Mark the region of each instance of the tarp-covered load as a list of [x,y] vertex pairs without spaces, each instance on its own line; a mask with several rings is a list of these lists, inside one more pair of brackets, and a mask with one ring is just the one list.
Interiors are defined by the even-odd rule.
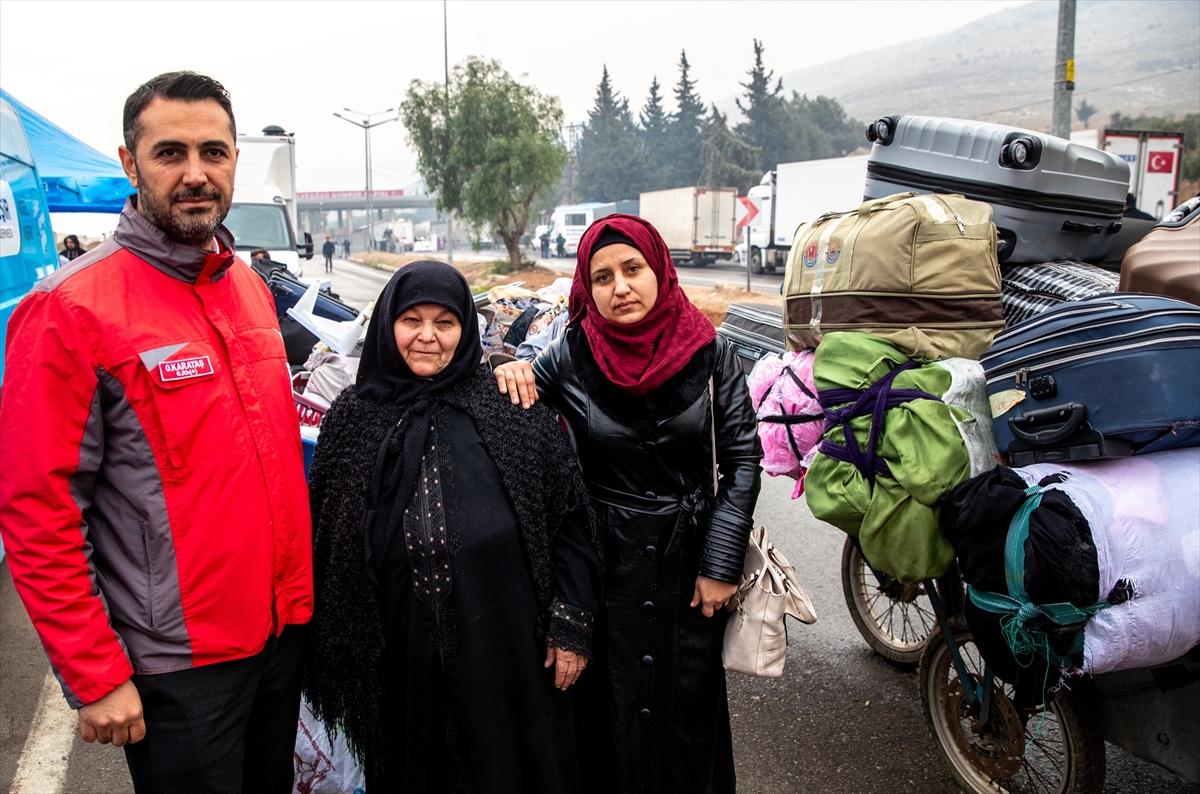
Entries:
[[0,94],[19,115],[43,183],[50,212],[81,212],[120,213],[128,196],[135,192],[118,161],[105,155],[71,135],[0,88]]

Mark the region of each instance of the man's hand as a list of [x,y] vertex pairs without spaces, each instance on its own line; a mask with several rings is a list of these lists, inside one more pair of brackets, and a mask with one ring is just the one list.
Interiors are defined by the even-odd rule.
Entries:
[[555,664],[555,687],[564,691],[578,680],[579,676],[587,666],[588,660],[584,657],[572,652],[553,646],[548,639],[546,660],[543,667],[548,668]]
[[723,607],[738,592],[738,585],[723,582],[699,575],[695,583],[694,595],[690,605],[692,607],[701,606],[704,617],[712,617],[717,610]]
[[110,743],[117,747],[139,742],[145,737],[146,729],[140,696],[132,680],[128,680],[102,698],[81,708],[78,713],[83,741],[90,743],[98,741],[102,744]]
[[521,404],[524,409],[529,409],[538,399],[532,365],[528,362],[518,360],[499,365],[493,370],[499,390],[502,394],[509,395],[513,404]]

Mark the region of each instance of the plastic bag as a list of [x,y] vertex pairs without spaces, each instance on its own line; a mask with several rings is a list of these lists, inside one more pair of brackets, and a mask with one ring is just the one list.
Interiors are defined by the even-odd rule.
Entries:
[[324,723],[315,716],[309,703],[302,699],[294,753],[295,772],[293,794],[365,794],[365,775],[348,748],[344,735],[340,733],[331,737]]
[[[759,422],[757,430],[764,449],[763,470],[773,476],[787,475],[799,480],[792,498],[797,498],[803,491],[803,473],[811,462],[824,430],[823,413],[813,383],[813,350],[768,355],[757,363],[749,376],[749,388]],[[799,421],[789,423],[780,417],[796,417]]]

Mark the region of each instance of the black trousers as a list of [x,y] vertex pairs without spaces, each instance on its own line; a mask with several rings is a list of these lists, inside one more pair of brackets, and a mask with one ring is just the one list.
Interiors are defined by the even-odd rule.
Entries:
[[291,794],[294,775],[293,757],[299,712],[301,672],[299,667],[307,627],[289,625],[278,638],[270,637],[263,651],[252,657],[170,673],[132,677],[142,701],[147,732],[143,741],[124,747],[136,794]]
[[329,255],[325,255],[325,272],[332,272],[332,257]]

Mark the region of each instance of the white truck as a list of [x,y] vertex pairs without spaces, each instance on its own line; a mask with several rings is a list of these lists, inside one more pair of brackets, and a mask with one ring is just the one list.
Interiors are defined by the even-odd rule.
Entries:
[[[754,273],[773,272],[785,266],[794,234],[800,225],[825,213],[852,209],[862,203],[866,177],[867,155],[779,164],[775,170],[766,173],[759,184],[747,192],[759,213],[750,221],[750,265]],[[745,262],[745,241],[738,239],[739,258]]]
[[261,136],[238,135],[237,142],[239,153],[232,205],[224,223],[234,236],[236,248],[246,259],[252,249],[262,248],[268,251],[272,260],[283,263],[297,278],[302,275],[302,259],[313,258],[313,243],[310,234],[298,241],[295,176],[295,136],[276,126],[267,126]]
[[721,259],[732,259],[736,241],[735,218],[736,188],[683,187],[640,194],[639,215],[654,225],[664,239],[676,264],[707,265]]
[[1126,161],[1130,168],[1130,191],[1135,197],[1135,206],[1160,220],[1182,201],[1179,195],[1181,162],[1185,134],[1177,132],[1165,132],[1105,129],[1101,130],[1079,130],[1071,133],[1071,141],[1107,151]]
[[575,257],[580,238],[595,218],[595,208],[602,206],[598,201],[580,204],[559,206],[552,211],[549,231],[551,256],[555,256],[557,249],[557,238],[560,233],[565,239],[565,256]]

